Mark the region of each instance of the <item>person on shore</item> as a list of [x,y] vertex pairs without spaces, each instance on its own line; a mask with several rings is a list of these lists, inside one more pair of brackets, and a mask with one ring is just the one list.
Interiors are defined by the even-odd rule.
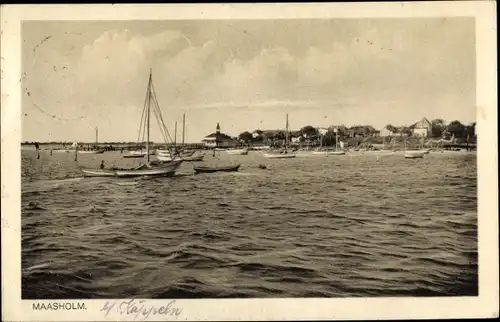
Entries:
[[105,167],[104,160],[102,160],[100,165],[100,169],[104,169]]

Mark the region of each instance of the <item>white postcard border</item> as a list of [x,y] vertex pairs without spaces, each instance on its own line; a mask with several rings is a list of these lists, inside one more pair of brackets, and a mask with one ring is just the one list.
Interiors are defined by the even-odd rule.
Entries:
[[[386,18],[476,16],[477,81],[478,183],[478,235],[479,297],[406,298],[262,299],[225,299],[175,300],[171,306],[182,309],[180,316],[151,314],[147,316],[137,315],[136,320],[298,320],[307,319],[326,320],[348,319],[459,318],[492,317],[498,316],[498,219],[497,156],[496,27],[496,4],[492,1],[458,1],[451,2],[302,4],[172,5],[47,5],[1,6],[1,59],[2,79],[1,84],[2,180],[2,319],[9,321],[78,321],[133,320],[135,314],[125,315],[119,313],[119,307],[124,300],[111,300],[116,306],[107,315],[101,310],[107,300],[35,301],[21,300],[20,198],[21,76],[20,56],[21,43],[20,24],[22,20],[140,20],[163,19],[259,19],[326,18]],[[85,304],[85,310],[62,309],[56,310],[33,310],[33,304],[52,303]],[[159,308],[169,304],[171,300],[147,300],[143,305]]]

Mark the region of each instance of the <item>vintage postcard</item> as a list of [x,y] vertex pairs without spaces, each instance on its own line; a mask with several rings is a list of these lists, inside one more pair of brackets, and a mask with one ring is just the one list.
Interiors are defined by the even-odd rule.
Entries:
[[279,320],[406,319],[498,317],[498,225],[496,8],[494,1],[457,2],[293,4],[93,5],[1,6],[2,233],[2,319],[6,321]]

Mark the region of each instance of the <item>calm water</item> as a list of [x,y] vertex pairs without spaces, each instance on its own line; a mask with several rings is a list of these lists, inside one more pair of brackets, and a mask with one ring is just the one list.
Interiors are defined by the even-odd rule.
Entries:
[[[205,163],[243,163],[239,173],[192,175],[192,164],[185,163],[175,178],[141,179],[81,178],[72,154],[43,152],[37,161],[35,151],[22,150],[22,298],[92,298],[289,297],[401,296],[477,295],[477,230],[476,155],[464,153],[439,153],[427,155],[424,159],[404,159],[401,154],[383,156],[367,155],[315,157],[276,160],[266,160],[257,151],[245,156],[228,156],[221,152],[218,160],[208,155]],[[97,166],[102,158],[119,167],[139,162],[121,159],[118,151],[100,155],[79,155],[79,164]],[[267,171],[257,168],[262,162],[268,166]]]

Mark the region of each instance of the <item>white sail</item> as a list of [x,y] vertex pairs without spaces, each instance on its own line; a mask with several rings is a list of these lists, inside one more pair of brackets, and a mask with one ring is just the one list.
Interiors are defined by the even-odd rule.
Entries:
[[155,162],[151,162],[150,155],[154,153],[150,148],[150,116],[152,108],[160,127],[160,129],[164,135],[168,133],[163,121],[154,90],[152,82],[152,73],[150,72],[147,89],[146,97],[139,132],[139,137],[141,133],[141,129],[144,130],[146,139],[146,149],[138,151],[131,151],[130,155],[123,157],[137,156],[141,157],[143,152],[147,159],[146,163],[131,169],[91,169],[81,168],[84,175],[91,176],[109,176],[113,175],[119,177],[148,176],[167,176],[175,174],[175,172],[180,166],[183,160],[174,160],[170,162],[163,163]]

